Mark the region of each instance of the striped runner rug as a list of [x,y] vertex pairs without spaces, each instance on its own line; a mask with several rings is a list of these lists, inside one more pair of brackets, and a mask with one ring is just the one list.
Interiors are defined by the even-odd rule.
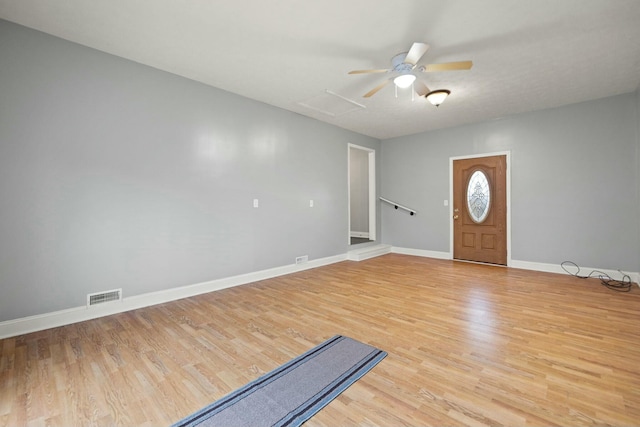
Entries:
[[384,351],[344,336],[337,335],[285,364],[176,423],[172,427],[200,426],[198,427],[213,426],[229,427],[242,426],[251,427],[260,426],[299,426],[311,417],[347,388],[370,370],[388,354]]

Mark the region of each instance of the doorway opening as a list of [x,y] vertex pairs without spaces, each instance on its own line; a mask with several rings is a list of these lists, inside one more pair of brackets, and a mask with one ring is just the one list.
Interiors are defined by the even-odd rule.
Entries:
[[510,203],[510,152],[500,152],[479,155],[450,158],[450,237],[451,259],[502,265],[509,265],[511,260]]
[[348,241],[350,245],[372,242],[376,240],[376,223],[375,150],[355,145],[348,144],[348,186],[349,230]]

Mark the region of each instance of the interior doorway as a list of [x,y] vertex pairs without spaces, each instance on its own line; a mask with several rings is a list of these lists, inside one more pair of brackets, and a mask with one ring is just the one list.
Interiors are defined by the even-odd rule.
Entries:
[[509,232],[508,221],[508,153],[453,159],[451,164],[452,210],[451,214],[453,259],[504,265],[508,265]]
[[376,240],[376,209],[375,150],[355,145],[348,144],[348,167],[349,229],[348,241],[350,245],[370,242]]

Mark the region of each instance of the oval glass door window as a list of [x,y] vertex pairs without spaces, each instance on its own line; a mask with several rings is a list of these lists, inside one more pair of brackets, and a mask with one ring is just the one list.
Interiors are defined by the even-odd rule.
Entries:
[[466,195],[468,211],[472,219],[476,223],[481,223],[486,219],[489,212],[491,197],[489,183],[486,175],[482,171],[478,170],[471,175],[468,185]]

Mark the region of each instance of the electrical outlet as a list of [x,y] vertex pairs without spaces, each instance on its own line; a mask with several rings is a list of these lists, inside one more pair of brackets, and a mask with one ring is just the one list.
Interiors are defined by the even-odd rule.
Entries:
[[254,208],[258,208],[259,206],[259,200],[257,199],[253,199],[253,206]]

